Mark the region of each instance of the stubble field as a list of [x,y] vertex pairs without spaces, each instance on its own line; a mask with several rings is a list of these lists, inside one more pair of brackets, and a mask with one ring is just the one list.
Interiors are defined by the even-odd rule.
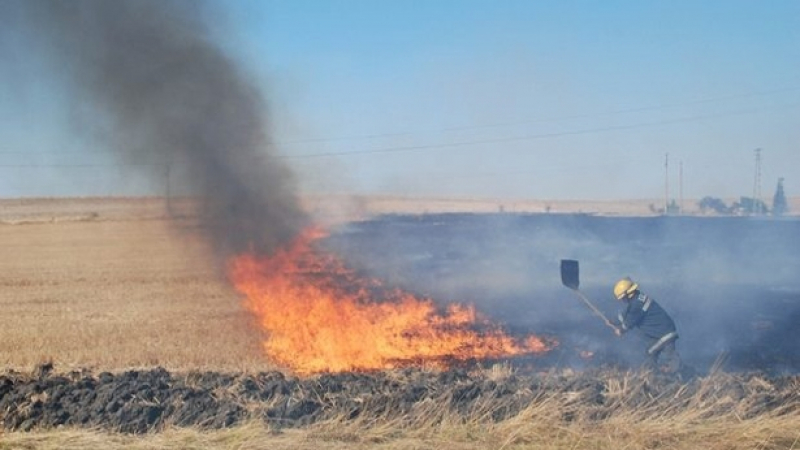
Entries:
[[[0,263],[0,303],[3,313],[0,318],[0,360],[6,367],[29,368],[50,361],[60,368],[93,368],[105,370],[161,366],[171,369],[261,370],[271,368],[261,355],[259,336],[250,326],[250,317],[241,309],[237,296],[220,277],[208,247],[191,233],[176,233],[174,226],[165,220],[146,220],[76,221],[0,226],[0,247],[4,250]],[[192,223],[177,224],[188,229]]]
[[[101,386],[103,371],[118,379],[130,373],[145,374],[160,366],[172,374],[146,375],[165,378],[170,386],[201,373],[232,374],[207,394],[215,401],[230,400],[244,415],[232,428],[209,429],[201,423],[185,427],[163,422],[155,433],[129,434],[101,428],[76,426],[34,427],[28,433],[13,427],[0,437],[0,448],[432,448],[458,449],[505,448],[689,449],[694,448],[743,449],[800,449],[800,381],[796,376],[773,379],[764,376],[715,373],[687,382],[665,381],[627,372],[523,374],[506,365],[485,366],[444,378],[426,371],[305,379],[289,377],[284,392],[257,400],[236,396],[243,386],[279,373],[262,353],[261,335],[239,297],[222,276],[219,264],[191,217],[167,219],[159,201],[105,200],[99,203],[77,202],[54,212],[45,205],[3,205],[0,228],[0,306],[0,360],[5,368],[4,385],[30,386],[26,404],[18,405],[23,415],[49,401],[50,386],[76,381]],[[269,407],[298,405],[317,405],[306,420],[287,426],[259,418]],[[414,402],[393,410],[388,392],[414,392]],[[159,407],[159,398],[136,398],[136,392],[125,401],[148,408]],[[267,388],[260,380],[251,391],[263,396]],[[41,374],[42,363],[54,365],[54,374]],[[422,384],[424,395],[410,388]],[[361,405],[354,416],[353,404]]]

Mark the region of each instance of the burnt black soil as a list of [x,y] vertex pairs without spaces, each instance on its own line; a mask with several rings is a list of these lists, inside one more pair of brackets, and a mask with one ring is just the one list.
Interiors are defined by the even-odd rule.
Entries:
[[[34,374],[6,373],[0,376],[0,418],[5,429],[25,431],[63,426],[86,427],[131,433],[154,432],[168,426],[213,429],[235,426],[245,421],[260,420],[274,429],[304,426],[325,420],[398,419],[411,423],[435,421],[455,415],[471,420],[499,421],[515,415],[533,403],[547,401],[561,420],[601,420],[620,411],[669,409],[674,414],[712,399],[725,399],[719,406],[721,415],[736,407],[739,420],[769,412],[773,414],[795,414],[800,412],[800,376],[772,378],[761,375],[719,375],[712,381],[694,378],[690,380],[587,370],[569,375],[508,373],[501,377],[487,377],[488,371],[455,370],[436,372],[407,369],[390,372],[326,374],[307,378],[298,378],[275,372],[252,374],[230,374],[209,372],[178,374],[161,369],[95,374],[86,372],[54,373],[49,366],[43,366]],[[620,392],[623,377],[630,388]]]
[[637,368],[642,361],[645,345],[632,333],[619,340],[572,292],[561,284],[560,259],[574,259],[580,262],[580,288],[607,317],[616,318],[619,306],[610,293],[614,282],[624,276],[631,276],[673,316],[679,331],[678,349],[684,360],[702,373],[719,364],[732,371],[766,371],[775,375],[800,373],[800,259],[800,221],[796,218],[748,217],[605,217],[582,214],[460,214],[389,215],[344,226],[323,243],[344,257],[351,266],[385,282],[444,303],[456,301],[475,304],[481,312],[518,334],[535,333],[557,338],[562,344],[545,358],[532,361],[538,367],[598,368],[602,367]]

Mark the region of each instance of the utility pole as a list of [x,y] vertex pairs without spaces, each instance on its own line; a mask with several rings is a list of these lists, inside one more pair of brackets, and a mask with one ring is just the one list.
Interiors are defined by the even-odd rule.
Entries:
[[666,216],[669,212],[669,153],[666,153],[665,158],[665,204],[664,213]]
[[683,165],[682,161],[679,161],[679,209],[678,214],[681,215],[683,214],[684,203],[683,190]]
[[166,211],[168,216],[172,216],[171,191],[170,174],[171,168],[171,164],[167,163],[164,168],[165,168],[165,197]]
[[753,203],[752,214],[759,215],[763,213],[761,206],[760,200],[761,194],[761,148],[754,149],[755,157],[755,172],[754,176],[753,199]]

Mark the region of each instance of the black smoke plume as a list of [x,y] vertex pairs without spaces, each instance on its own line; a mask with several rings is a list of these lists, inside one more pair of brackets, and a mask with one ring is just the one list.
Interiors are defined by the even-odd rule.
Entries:
[[58,62],[60,73],[70,87],[78,108],[100,118],[106,145],[131,167],[160,174],[167,167],[181,167],[193,193],[204,199],[206,225],[217,249],[223,254],[250,249],[267,252],[293,237],[306,220],[295,193],[293,178],[288,168],[270,147],[265,99],[227,54],[213,40],[203,17],[202,3],[193,1],[135,0],[32,0],[18,3],[27,24],[50,58]]

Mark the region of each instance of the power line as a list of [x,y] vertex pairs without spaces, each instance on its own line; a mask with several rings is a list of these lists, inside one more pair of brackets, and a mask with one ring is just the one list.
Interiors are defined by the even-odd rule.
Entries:
[[[518,142],[542,139],[635,129],[694,122],[714,118],[758,113],[765,109],[789,109],[799,107],[799,103],[762,108],[753,108],[713,114],[693,116],[668,120],[576,130],[509,137],[462,141],[447,143],[389,147],[360,150],[313,153],[298,155],[276,155],[275,157],[282,159],[302,159],[350,156],[372,154],[381,154],[396,153],[425,150],[441,150],[476,145]],[[5,168],[48,167],[107,167],[130,166],[163,166],[171,164],[181,164],[180,160],[170,163],[156,163],[100,164],[56,164],[0,165]]]
[[[319,143],[406,136],[437,134],[454,131],[462,131],[495,128],[578,119],[609,116],[665,109],[696,104],[710,103],[735,99],[765,96],[800,90],[799,86],[764,91],[760,91],[709,98],[676,103],[632,108],[589,114],[581,114],[501,123],[469,125],[414,132],[409,131],[348,136],[285,140],[267,144],[271,146],[277,146],[313,143]],[[32,155],[61,155],[82,154],[82,151],[39,152],[6,151],[0,151],[0,155],[4,154],[9,155],[19,154]],[[573,134],[583,134],[591,132],[608,131],[604,129],[591,129],[572,132],[543,134],[542,137],[552,137]],[[289,156],[291,158],[326,156],[342,156],[339,154],[310,154],[312,155]],[[698,118],[708,118],[724,116],[730,114],[723,113],[705,116],[698,116]],[[488,140],[484,141],[476,141],[476,143],[491,143],[498,142],[497,140]],[[612,129],[627,129],[627,125]],[[646,124],[633,126],[635,127],[646,126],[653,126]],[[689,119],[676,119],[680,121],[693,120]],[[671,121],[666,121],[662,123],[674,123]],[[347,152],[346,154],[355,154],[355,152]],[[463,145],[458,142],[453,145]],[[499,142],[504,142],[503,137]],[[739,114],[735,112],[729,115]],[[513,140],[517,138],[507,138]]]
[[755,157],[755,172],[754,176],[753,199],[753,205],[751,213],[757,215],[764,213],[761,206],[761,155],[762,149],[757,147],[754,151]]
[[711,98],[692,100],[685,102],[632,108],[608,111],[590,114],[581,114],[526,120],[488,124],[468,125],[413,132],[409,131],[403,132],[383,133],[360,135],[286,140],[277,142],[273,145],[287,145],[355,140],[407,136],[426,134],[439,134],[444,132],[474,130],[541,123],[609,116],[666,109],[697,104],[708,103],[737,99],[772,95],[800,90],[799,86],[771,90],[729,95]]
[[[522,136],[453,142],[451,143],[402,146],[350,151],[326,152],[298,155],[283,155],[279,157],[286,159],[299,159],[359,155],[403,152],[436,149],[443,149],[485,144],[491,144],[523,141],[606,132],[635,129],[691,122],[720,117],[750,114],[759,112],[765,108],[734,111],[723,113],[695,116],[662,121],[633,124],[548,133],[526,135]],[[794,108],[800,106],[800,102],[787,105],[781,105],[770,109]]]
[[140,166],[141,167],[162,167],[169,164],[165,163],[161,164],[157,163],[119,163],[115,164],[7,164],[0,164],[0,167],[5,168],[107,168],[130,167]]

